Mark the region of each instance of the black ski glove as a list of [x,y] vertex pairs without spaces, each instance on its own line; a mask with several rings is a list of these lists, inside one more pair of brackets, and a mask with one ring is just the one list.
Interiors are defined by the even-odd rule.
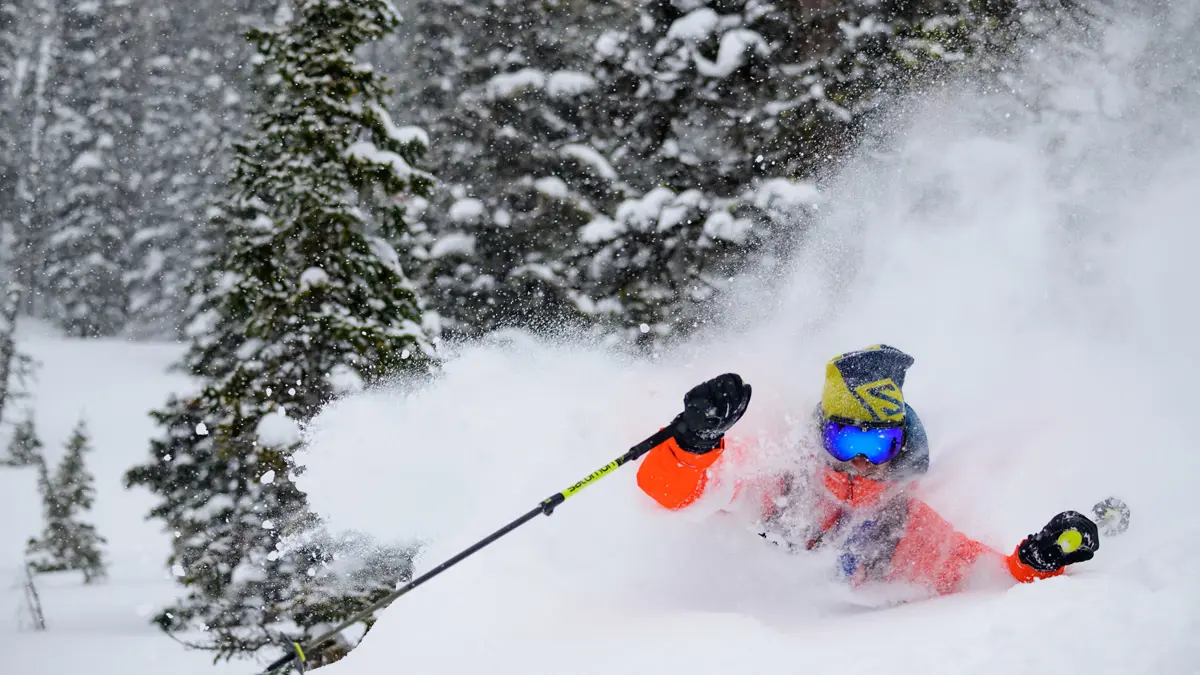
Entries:
[[[1040,572],[1053,572],[1067,565],[1092,559],[1099,546],[1099,534],[1096,524],[1084,515],[1074,511],[1067,511],[1057,515],[1038,533],[1029,535],[1019,546],[1017,551],[1018,559],[1026,565]],[[1064,533],[1073,530],[1080,535],[1078,548],[1069,551],[1071,543],[1067,543],[1068,552],[1058,541]]]
[[718,447],[723,436],[745,413],[751,397],[751,387],[743,382],[738,374],[726,373],[693,387],[684,397],[684,411],[672,421],[673,435],[681,449],[697,454],[704,454]]

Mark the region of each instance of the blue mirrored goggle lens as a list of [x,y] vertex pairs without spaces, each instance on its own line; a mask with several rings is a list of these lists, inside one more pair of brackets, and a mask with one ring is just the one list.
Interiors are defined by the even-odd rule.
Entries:
[[830,421],[825,424],[823,438],[824,448],[838,461],[848,461],[861,455],[874,464],[881,464],[891,460],[898,454],[903,444],[903,428],[864,428]]

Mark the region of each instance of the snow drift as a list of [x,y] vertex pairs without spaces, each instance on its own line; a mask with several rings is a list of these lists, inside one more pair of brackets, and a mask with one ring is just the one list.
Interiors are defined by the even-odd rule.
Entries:
[[886,608],[830,582],[822,556],[789,555],[747,531],[747,518],[715,495],[684,513],[665,513],[637,491],[631,466],[599,482],[550,517],[537,519],[384,611],[375,631],[329,675],[387,673],[687,673],[695,675],[792,671],[854,673],[1192,672],[1200,662],[1200,539],[1191,491],[1200,463],[1191,428],[1197,320],[1192,252],[1200,245],[1200,78],[1197,7],[1180,4],[1151,16],[1123,16],[1092,50],[1038,45],[1018,87],[1052,105],[1035,115],[1009,96],[956,85],[891,124],[887,153],[863,153],[826,185],[822,226],[809,232],[787,291],[768,297],[752,293],[729,304],[720,332],[644,362],[622,359],[588,347],[515,338],[466,348],[438,382],[418,391],[376,390],[331,404],[310,426],[300,485],[335,527],[361,530],[383,540],[427,542],[420,566],[425,570],[608,461],[673,417],[688,386],[723,371],[739,371],[756,389],[750,412],[734,431],[760,446],[758,471],[788,460],[787,447],[819,395],[822,363],[836,353],[882,340],[916,356],[905,391],[929,428],[934,466],[924,486],[926,499],[963,530],[1006,551],[1061,509],[1085,509],[1109,493],[1122,496],[1135,510],[1130,533],[1104,542],[1095,560],[1051,581]]

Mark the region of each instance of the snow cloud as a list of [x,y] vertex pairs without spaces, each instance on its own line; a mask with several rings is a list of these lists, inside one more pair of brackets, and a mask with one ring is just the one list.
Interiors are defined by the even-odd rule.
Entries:
[[[1193,251],[1200,246],[1200,130],[1191,123],[1199,106],[1193,17],[1183,17],[1173,42],[1135,18],[1116,26],[1097,56],[1043,44],[1025,78],[1075,106],[1033,117],[1020,103],[962,81],[904,119],[885,120],[892,133],[822,186],[820,224],[803,232],[789,281],[781,292],[748,283],[701,338],[646,360],[623,359],[583,342],[551,343],[512,333],[462,348],[437,381],[426,386],[376,389],[338,400],[313,421],[300,461],[309,467],[299,484],[335,526],[365,530],[384,540],[424,540],[423,572],[619,454],[673,418],[688,387],[720,372],[737,371],[756,387],[754,402],[736,431],[761,457],[745,474],[788,461],[796,433],[819,396],[823,363],[835,353],[883,341],[916,356],[905,390],[931,432],[933,466],[921,489],[926,499],[963,531],[1005,550],[1056,514],[1117,493],[1133,506],[1135,524],[1124,538],[1104,541],[1096,559],[1067,578],[866,614],[826,580],[827,559],[787,554],[760,541],[720,491],[683,513],[665,513],[637,491],[634,466],[621,469],[562,506],[552,517],[536,519],[387,610],[364,644],[329,673],[367,675],[394,671],[395,643],[403,643],[406,662],[428,673],[473,672],[485,653],[489,673],[560,673],[563,661],[588,674],[638,670],[691,673],[778,672],[781,662],[817,672],[1181,672],[1195,666],[1200,528],[1190,496],[1200,463],[1189,427],[1192,383],[1200,374],[1191,339],[1200,329],[1194,306]],[[623,222],[656,229],[661,207],[682,197],[666,191],[623,205]],[[726,34],[715,62],[701,65],[717,76],[759,45],[759,36]],[[771,197],[814,203],[810,186],[775,184]],[[598,222],[589,236],[602,239],[613,224]],[[1062,649],[1086,635],[1086,649]]]

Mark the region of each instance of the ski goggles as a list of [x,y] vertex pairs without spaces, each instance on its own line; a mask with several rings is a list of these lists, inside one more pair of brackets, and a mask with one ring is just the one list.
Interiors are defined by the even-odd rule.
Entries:
[[903,445],[904,431],[902,427],[862,427],[831,420],[825,422],[823,430],[823,446],[836,460],[849,461],[858,456],[863,456],[871,463],[876,465],[885,463],[896,457]]

